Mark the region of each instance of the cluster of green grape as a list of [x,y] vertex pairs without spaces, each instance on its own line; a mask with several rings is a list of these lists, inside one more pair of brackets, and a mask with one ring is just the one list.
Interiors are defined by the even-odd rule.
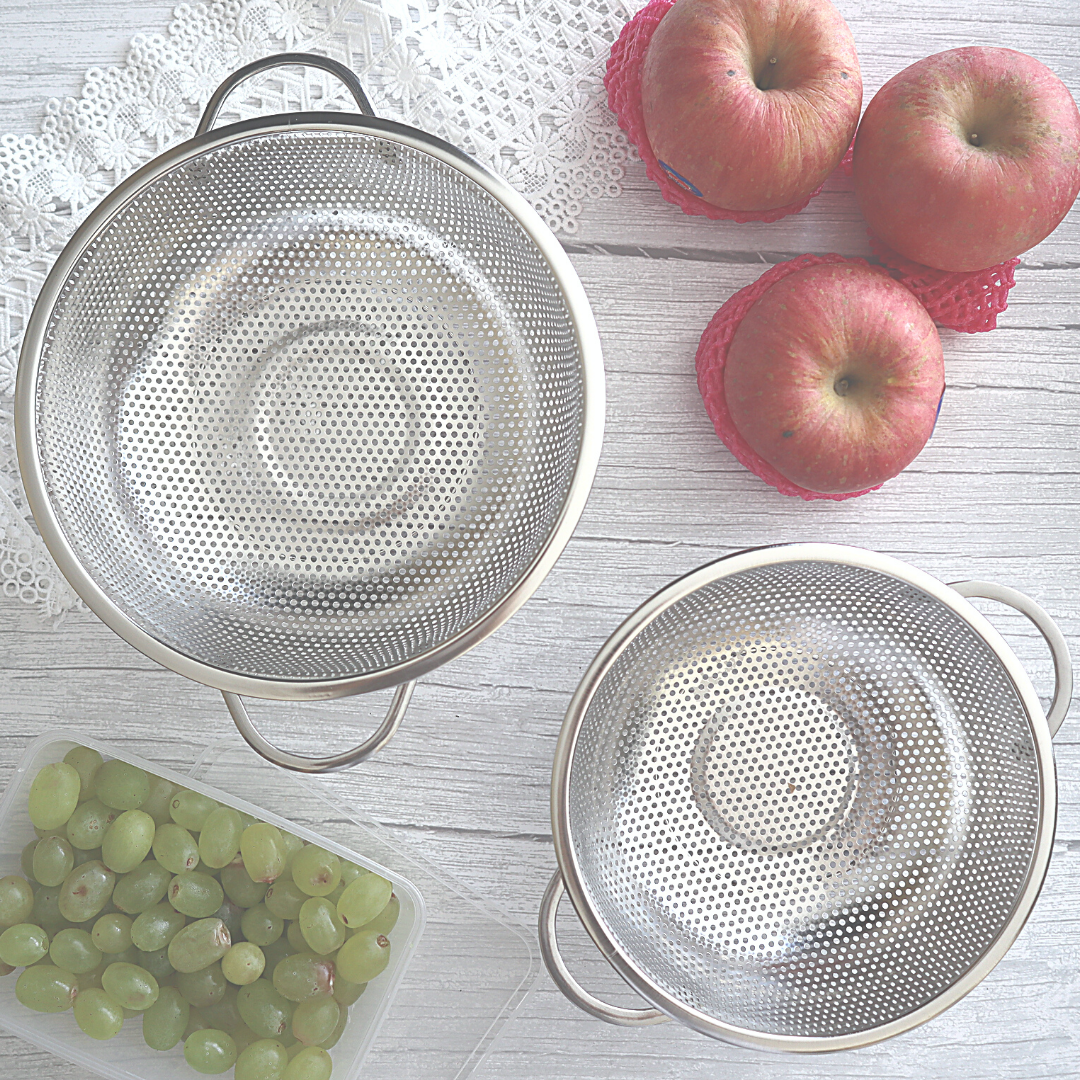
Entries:
[[98,751],[76,746],[61,762],[42,767],[31,784],[28,809],[37,837],[22,851],[23,874],[0,878],[0,975],[24,967],[15,984],[20,1003],[40,1012],[73,1011],[76,1024],[92,1039],[115,1037],[127,1019],[141,1014],[143,1039],[150,1048],[165,1052],[182,1041],[185,1060],[199,1073],[222,1073],[235,1066],[235,1080],[328,1080],[333,1067],[329,1053],[346,1027],[348,1009],[390,961],[388,934],[398,919],[399,903],[388,880],[292,835],[120,760],[104,761]]

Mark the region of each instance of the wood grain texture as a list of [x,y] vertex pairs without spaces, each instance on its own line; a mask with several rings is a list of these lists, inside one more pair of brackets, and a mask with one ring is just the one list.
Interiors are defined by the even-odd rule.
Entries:
[[[595,309],[607,364],[609,404],[605,447],[590,503],[565,554],[533,599],[495,637],[422,681],[401,732],[371,763],[323,781],[334,794],[385,822],[391,832],[531,926],[554,861],[547,804],[551,757],[568,699],[595,650],[642,600],[680,574],[742,547],[804,539],[860,544],[905,559],[946,581],[981,577],[1028,591],[1058,619],[1075,652],[1080,644],[1080,438],[1080,212],[1075,207],[1055,234],[1024,257],[1008,309],[994,334],[967,336],[943,331],[948,390],[937,431],[914,465],[876,494],[838,504],[785,499],[740,467],[716,439],[697,393],[692,361],[699,334],[717,306],[771,263],[808,251],[869,254],[849,180],[836,176],[804,213],[771,225],[737,225],[690,218],[664,203],[638,164],[630,164],[622,198],[588,204],[578,234],[563,238]],[[634,1031],[609,1028],[566,1003],[544,974],[478,1075],[543,1080],[806,1080],[877,1077],[893,1080],[1029,1080],[1080,1075],[1080,709],[1067,720],[1056,742],[1060,803],[1058,833],[1046,887],[1028,925],[1004,961],[971,995],[928,1026],[868,1050],[802,1060],[737,1050],[671,1025]],[[50,727],[76,725],[170,766],[184,768],[212,741],[237,738],[218,694],[152,665],[88,615],[73,615],[55,630],[10,600],[0,604],[0,783],[5,782],[27,742]],[[863,65],[866,99],[899,68],[931,52],[964,44],[1003,44],[1039,56],[1080,96],[1080,8],[1054,0],[985,0],[967,10],[926,0],[848,0],[837,5],[851,23]],[[5,0],[0,48],[0,128],[31,130],[45,96],[77,92],[84,68],[118,62],[130,34],[165,24],[168,7],[115,0]],[[251,709],[273,738],[310,752],[343,748],[370,728],[389,695],[306,707],[254,702]],[[623,1005],[635,998],[603,962],[565,905],[560,927],[569,961],[587,986]],[[1019,655],[1045,703],[1052,688],[1052,665],[1041,639],[1023,618],[979,602]],[[0,1036],[0,1070],[13,1080],[90,1075],[8,1036]]]

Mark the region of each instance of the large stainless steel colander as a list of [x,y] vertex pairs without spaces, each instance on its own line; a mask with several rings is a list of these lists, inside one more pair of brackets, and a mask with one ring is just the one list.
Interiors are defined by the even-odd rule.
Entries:
[[[676,1018],[698,1031],[746,1046],[795,1051],[833,1050],[875,1042],[927,1020],[974,987],[1004,954],[1031,911],[1048,864],[1057,806],[1051,740],[1069,705],[1073,678],[1065,640],[1041,607],[1013,590],[974,581],[950,587],[896,560],[849,547],[795,545],[743,553],[706,566],[658,593],[623,624],[596,657],[574,697],[561,732],[553,774],[552,815],[559,869],[544,898],[540,923],[542,950],[555,981],[580,1007],[612,1023],[641,1024]],[[612,965],[655,1009],[616,1009],[585,991],[570,974],[555,944],[555,912],[564,884],[585,927]],[[1048,718],[1015,655],[965,596],[986,596],[1015,606],[1037,624],[1053,651],[1057,686]]]
[[[381,746],[399,721],[414,679],[482,640],[524,603],[553,565],[582,511],[599,455],[603,417],[603,372],[598,339],[587,300],[565,253],[523,198],[470,158],[431,135],[371,116],[324,112],[268,117],[209,131],[223,98],[239,81],[266,67],[302,63],[327,68],[347,83],[364,113],[371,108],[351,71],[321,57],[282,54],[232,75],[210,102],[196,137],[155,159],[102,202],[65,249],[46,283],[25,336],[17,388],[18,450],[29,500],[43,537],[64,573],[93,610],[128,641],[169,668],[222,690],[244,735],[263,755],[306,771],[350,764]],[[305,701],[332,697],[404,684],[380,730],[359,749],[312,760],[276,750],[253,728],[238,694]]]

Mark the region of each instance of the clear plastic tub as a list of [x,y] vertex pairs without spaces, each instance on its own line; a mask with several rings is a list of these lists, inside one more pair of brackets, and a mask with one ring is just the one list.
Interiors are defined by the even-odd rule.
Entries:
[[[525,935],[476,896],[386,838],[378,826],[327,795],[317,779],[296,777],[266,764],[248,750],[227,742],[206,748],[188,777],[93,739],[62,731],[46,733],[28,747],[0,804],[0,876],[20,872],[20,853],[34,834],[26,809],[29,786],[41,766],[60,760],[77,743],[95,748],[105,757],[124,760],[270,822],[390,878],[401,901],[401,915],[390,937],[393,948],[389,967],[350,1010],[347,1030],[331,1052],[334,1080],[370,1080],[459,1080],[474,1071],[508,1017],[520,1006],[537,970],[533,951]],[[133,1017],[115,1039],[97,1043],[80,1032],[71,1014],[38,1014],[16,1001],[14,976],[0,980],[0,1026],[67,1060],[114,1080],[191,1080],[198,1075],[183,1060],[182,1045],[162,1054],[145,1046],[139,1021]]]

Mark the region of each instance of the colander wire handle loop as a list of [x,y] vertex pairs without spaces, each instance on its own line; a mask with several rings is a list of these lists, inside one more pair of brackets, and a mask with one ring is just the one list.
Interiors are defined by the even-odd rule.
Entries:
[[318,758],[296,755],[280,749],[266,739],[254,725],[240,696],[223,690],[223,696],[238,730],[251,747],[268,761],[288,769],[305,773],[317,773],[343,769],[364,760],[382,748],[395,733],[407,708],[416,684],[415,680],[398,686],[388,711],[381,725],[371,737],[355,748],[332,757]]
[[1071,655],[1064,635],[1047,612],[1027,595],[1011,588],[994,583],[974,580],[950,583],[952,588],[966,598],[976,597],[998,601],[1011,607],[1027,617],[1042,634],[1052,654],[1055,672],[1055,688],[1053,698],[1046,717],[1052,738],[1057,733],[1069,710],[1073,692],[1073,679]]
[[656,1008],[628,1009],[608,1004],[586,991],[570,973],[558,949],[556,937],[556,921],[558,906],[565,890],[561,871],[557,870],[550,881],[540,905],[539,924],[539,938],[542,955],[552,979],[567,998],[581,1009],[595,1017],[617,1026],[631,1027],[651,1025],[666,1022],[671,1018]]
[[256,60],[236,70],[224,80],[209,100],[196,129],[196,135],[201,135],[211,128],[224,101],[237,85],[260,72],[278,67],[295,65],[319,68],[336,76],[349,90],[362,113],[372,117],[376,115],[358,78],[348,67],[328,57],[304,53],[281,53]]

